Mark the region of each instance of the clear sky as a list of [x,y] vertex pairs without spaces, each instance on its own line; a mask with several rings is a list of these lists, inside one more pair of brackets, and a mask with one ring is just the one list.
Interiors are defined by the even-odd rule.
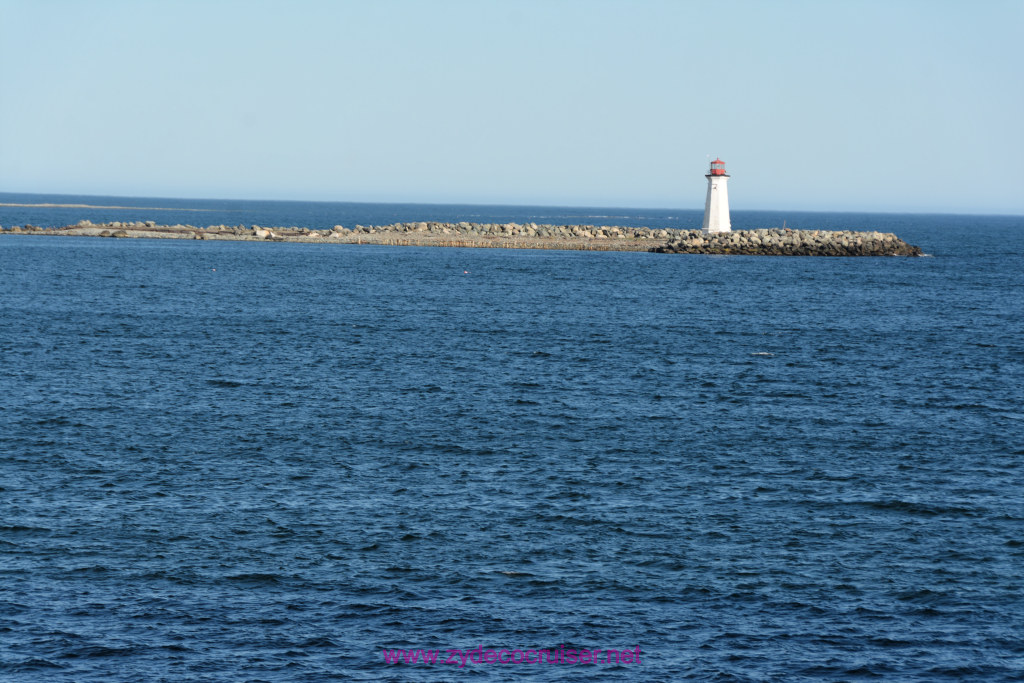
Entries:
[[1007,213],[1024,215],[1024,0],[767,2],[655,0],[448,0],[282,1],[0,0],[0,191],[153,196],[367,201],[537,204],[702,209],[709,156],[727,160],[732,209]]

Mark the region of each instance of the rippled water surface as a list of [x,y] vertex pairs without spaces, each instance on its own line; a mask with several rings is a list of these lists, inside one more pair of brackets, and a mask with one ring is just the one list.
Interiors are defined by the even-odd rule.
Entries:
[[[1024,229],[1021,219],[889,217],[887,226],[935,257],[832,259],[406,248],[0,236],[0,679],[89,681],[542,680],[1013,680],[1024,674]],[[642,648],[640,664],[385,664],[382,649],[474,649]]]

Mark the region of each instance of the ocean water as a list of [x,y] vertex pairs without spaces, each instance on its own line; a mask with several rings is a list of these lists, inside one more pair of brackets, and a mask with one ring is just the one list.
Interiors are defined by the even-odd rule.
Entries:
[[[931,258],[794,258],[0,236],[0,681],[413,681],[472,680],[601,681],[1011,681],[1024,677],[1024,232],[1022,217],[736,213],[735,223],[889,230],[922,247]],[[210,202],[208,219],[180,218],[204,201],[89,198],[79,203],[168,207],[174,211],[0,207],[0,224],[58,225],[88,219],[319,226],[424,219],[608,224],[692,227],[700,212],[582,209]],[[450,650],[472,651],[641,649],[640,663],[444,663]],[[388,663],[383,654],[397,650],[441,650],[437,664]],[[40,203],[40,196],[1,195],[0,203]]]

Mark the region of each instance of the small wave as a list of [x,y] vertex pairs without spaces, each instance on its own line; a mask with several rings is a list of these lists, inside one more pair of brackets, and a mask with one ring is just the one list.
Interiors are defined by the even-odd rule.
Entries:
[[879,500],[875,501],[848,501],[847,504],[883,511],[899,512],[919,516],[929,516],[952,515],[977,516],[980,512],[976,509],[962,506],[931,504],[897,500]]
[[160,650],[161,649],[173,652],[189,652],[192,650],[185,646],[178,644],[169,644],[167,645],[160,646]]
[[443,391],[442,387],[434,384],[430,384],[422,386],[414,386],[402,388],[400,391],[404,394],[433,393],[437,393]]
[[85,566],[73,568],[67,571],[73,574],[103,574],[115,571],[111,568],[103,565],[93,565],[91,566]]
[[282,577],[276,574],[258,573],[241,573],[239,574],[226,576],[225,579],[229,581],[244,583],[263,584],[275,584],[279,583]]
[[[44,418],[36,421],[35,425],[42,426],[67,426],[72,425],[71,421],[65,416],[53,416],[55,417]],[[78,423],[73,426],[83,426]]]
[[331,639],[325,636],[311,638],[299,644],[299,647],[303,648],[320,647],[337,647],[337,643]]
[[229,388],[235,388],[245,386],[245,382],[225,379],[207,379],[207,385]]
[[66,668],[66,665],[39,658],[32,658],[18,662],[0,662],[0,671],[19,672],[27,672],[41,669]]
[[138,650],[134,647],[129,646],[123,647],[111,647],[99,645],[91,645],[71,650],[61,655],[61,658],[88,658],[111,657],[128,656],[133,654]]
[[0,527],[0,533],[20,534],[37,533],[48,533],[52,531],[51,529],[44,527],[37,527],[17,525],[5,525]]

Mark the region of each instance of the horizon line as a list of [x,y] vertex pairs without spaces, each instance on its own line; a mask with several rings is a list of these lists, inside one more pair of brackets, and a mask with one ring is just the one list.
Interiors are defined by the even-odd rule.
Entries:
[[[182,197],[159,195],[105,195],[56,192],[12,192],[0,190],[0,195],[115,198],[136,200],[153,199],[169,199],[187,201],[267,202],[374,205],[423,206],[463,206],[580,209],[622,209],[660,211],[685,211],[702,212],[703,208],[656,206],[504,203],[405,201],[330,200],[324,199],[262,199],[219,197]],[[811,209],[788,209],[732,208],[730,213],[743,212],[859,214],[914,215],[948,215],[1024,217],[1024,213],[979,213],[963,210],[930,210],[926,211],[900,210],[861,210],[843,209],[833,210]],[[160,207],[43,202],[37,203],[11,202],[0,202],[0,207],[49,208],[78,208],[98,210],[137,210],[205,212],[224,211],[238,211],[242,209],[226,209],[182,207]]]

